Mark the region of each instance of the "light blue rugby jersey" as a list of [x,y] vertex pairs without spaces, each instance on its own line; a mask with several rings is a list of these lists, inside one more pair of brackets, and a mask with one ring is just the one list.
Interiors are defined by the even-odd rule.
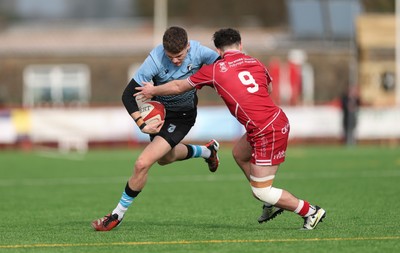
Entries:
[[[170,60],[165,53],[162,45],[155,47],[150,53],[143,63],[135,73],[133,78],[138,84],[142,85],[143,80],[147,82],[153,81],[155,85],[161,85],[172,80],[180,79],[184,79],[198,71],[203,64],[212,64],[219,56],[216,52],[209,48],[201,45],[199,42],[190,40],[190,49],[181,66],[175,66]],[[166,96],[155,97],[154,99],[163,103],[168,110],[177,111],[187,111],[194,108],[194,102],[195,90],[191,90],[183,94]]]

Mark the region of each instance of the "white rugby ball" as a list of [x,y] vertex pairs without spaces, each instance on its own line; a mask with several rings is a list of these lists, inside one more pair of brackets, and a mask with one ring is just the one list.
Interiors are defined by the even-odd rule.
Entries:
[[141,116],[146,124],[150,124],[150,123],[161,121],[165,119],[165,115],[166,113],[164,105],[162,103],[155,101],[145,101],[140,107],[140,112]]

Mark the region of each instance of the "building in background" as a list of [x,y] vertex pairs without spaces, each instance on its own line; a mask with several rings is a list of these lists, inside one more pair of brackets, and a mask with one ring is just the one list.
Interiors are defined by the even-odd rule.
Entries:
[[395,15],[376,15],[366,15],[360,16],[357,20],[357,40],[359,68],[359,82],[362,102],[367,105],[376,106],[392,106],[396,104],[396,63],[395,54],[396,40]]
[[[132,127],[120,100],[121,94],[136,68],[144,60],[156,41],[161,42],[161,38],[154,38],[152,13],[155,1],[141,0],[0,0],[0,109],[0,140],[12,143],[29,138],[34,141],[55,141],[64,147],[72,144],[82,146],[80,141],[88,142],[133,139],[138,140],[140,132],[132,134]],[[292,138],[329,138],[336,139],[341,137],[341,118],[338,103],[339,98],[350,86],[359,84],[362,103],[374,106],[392,105],[395,82],[394,61],[393,22],[388,25],[380,22],[379,16],[368,16],[369,22],[364,21],[365,14],[374,6],[391,6],[392,0],[253,0],[244,1],[230,0],[228,6],[225,1],[205,0],[201,1],[165,0],[168,4],[168,25],[180,25],[188,29],[189,37],[213,48],[211,37],[218,27],[233,26],[241,31],[245,51],[259,59],[269,67],[274,79],[274,100],[288,112],[293,127]],[[399,125],[397,111],[392,107],[384,112],[371,108],[361,110],[358,130],[354,133],[357,139],[384,138],[400,139],[398,129],[389,126]],[[221,102],[218,96],[210,89],[203,89],[199,94],[199,105],[206,110],[206,117],[210,116],[208,106],[218,106]],[[189,138],[209,138],[201,129],[208,129],[214,126],[203,125]],[[229,138],[243,132],[231,126]],[[379,127],[382,131],[377,132],[373,126],[378,120],[386,124]],[[211,122],[216,119],[205,118],[201,115],[198,122]],[[392,12],[383,16],[393,20],[393,8]],[[227,115],[218,114],[216,118],[222,118]],[[379,38],[368,38],[380,33]],[[91,132],[86,129],[93,125]],[[385,39],[389,35],[389,42]]]
[[[30,89],[32,76],[27,74],[44,66],[54,69],[70,64],[74,66],[83,66],[81,72],[87,73],[89,82],[87,95],[77,96],[89,100],[63,104],[112,105],[119,104],[120,91],[124,88],[133,68],[143,60],[153,44],[152,19],[146,19],[146,10],[154,1],[126,0],[55,0],[49,2],[45,0],[1,0],[0,5],[1,11],[9,20],[0,32],[0,55],[3,60],[0,64],[0,100],[4,104],[12,106],[35,104],[49,105],[53,103],[59,106],[61,96],[57,94],[54,84],[37,84],[39,80],[56,80],[49,76],[35,81],[37,87],[54,87],[49,91],[41,91],[44,97],[44,103],[23,102],[30,96],[22,94]],[[352,47],[353,26],[352,19],[362,11],[361,0],[346,1],[340,0],[302,0],[272,1],[250,0],[249,4],[237,1],[219,13],[219,18],[224,17],[225,22],[240,23],[245,50],[259,58],[268,66],[272,59],[280,60],[280,86],[276,90],[282,97],[277,102],[283,105],[326,104],[340,97],[341,92],[346,88],[354,74],[349,68],[349,63],[354,56],[356,49]],[[196,14],[191,5],[183,0],[168,1],[171,12],[170,25],[183,25]],[[210,21],[221,22],[216,19],[211,19],[206,22],[198,19],[199,23],[192,27],[188,27],[190,38],[196,39],[213,48],[210,37],[216,28],[208,28]],[[292,62],[290,52],[300,52],[307,57],[307,65]],[[205,94],[203,101],[207,103],[216,103],[219,98],[210,92]],[[224,16],[224,12],[229,12],[236,17],[236,21]],[[264,9],[268,15],[263,15],[255,6]],[[216,10],[210,10],[205,16],[209,15]],[[203,5],[195,3],[200,10]],[[318,28],[309,24],[319,24]],[[83,94],[76,89],[75,94]],[[274,13],[271,8],[279,12]]]

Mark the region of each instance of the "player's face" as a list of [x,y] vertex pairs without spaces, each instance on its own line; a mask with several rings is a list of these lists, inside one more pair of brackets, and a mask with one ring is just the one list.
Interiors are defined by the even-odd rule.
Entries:
[[167,51],[165,52],[167,56],[171,61],[174,65],[179,66],[182,64],[189,50],[189,44],[185,49],[178,53],[174,54]]

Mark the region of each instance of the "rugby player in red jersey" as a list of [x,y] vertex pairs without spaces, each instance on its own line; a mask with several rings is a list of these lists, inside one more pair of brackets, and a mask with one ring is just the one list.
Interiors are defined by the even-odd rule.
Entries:
[[286,190],[273,187],[273,183],[280,164],[285,160],[290,124],[283,110],[274,104],[270,96],[272,89],[271,82],[272,80],[265,66],[257,59],[243,53],[240,34],[236,29],[221,29],[214,33],[213,40],[221,59],[210,65],[205,65],[197,72],[186,79],[173,81],[156,87],[146,82],[144,87],[136,88],[141,91],[135,94],[141,94],[147,97],[177,94],[196,88],[200,89],[204,86],[212,86],[223,100],[229,109],[230,113],[245,127],[246,132],[233,147],[233,155],[236,162],[243,171],[250,183],[253,194],[257,199],[263,202],[263,213],[258,219],[259,223],[266,222],[274,218],[285,210],[299,214],[304,220],[303,229],[314,229],[317,225],[326,216],[326,211],[318,206],[311,205],[308,201],[299,199]]

